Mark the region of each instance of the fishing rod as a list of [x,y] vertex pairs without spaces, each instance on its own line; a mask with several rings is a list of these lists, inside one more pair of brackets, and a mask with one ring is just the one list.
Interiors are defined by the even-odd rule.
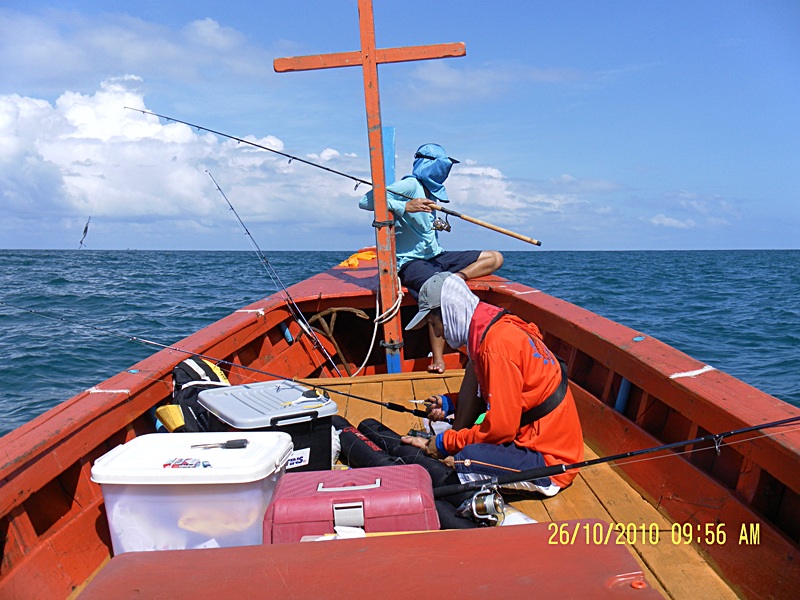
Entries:
[[255,142],[224,133],[192,123],[153,112],[141,109],[129,107],[125,107],[125,109],[136,111],[143,114],[155,116],[170,121],[183,124],[201,131],[205,131],[226,138],[261,149],[274,153],[289,159],[289,162],[296,161],[348,178],[357,183],[355,190],[360,184],[373,185],[368,181],[354,176],[310,161],[297,156],[273,149]]
[[569,471],[652,453],[704,442],[713,441],[717,452],[724,438],[759,430],[780,427],[793,423],[800,422],[800,415],[790,418],[715,434],[710,434],[692,439],[662,445],[569,464],[561,464],[531,469],[515,473],[459,484],[439,487],[434,489],[434,497],[438,498],[460,493],[479,490],[487,486],[499,486],[558,475]]
[[380,401],[337,390],[330,387],[308,382],[302,379],[288,378],[271,372],[184,349],[150,340],[144,338],[98,326],[91,325],[52,315],[6,302],[0,300],[0,306],[5,306],[37,316],[52,319],[73,326],[85,328],[146,346],[156,347],[162,350],[170,350],[190,356],[194,356],[211,361],[215,363],[237,368],[246,371],[261,374],[282,381],[298,383],[314,389],[336,394],[357,400],[381,406],[396,412],[404,412],[418,417],[427,418],[427,412],[420,409],[412,409],[397,403]]
[[[532,238],[472,217],[457,212],[439,205],[433,204],[431,208],[442,212],[448,215],[454,216],[466,221],[494,231],[534,245],[541,246],[542,242]],[[446,230],[450,230],[448,226]]]
[[[138,108],[126,107],[126,109],[161,118],[170,121],[183,124],[201,131],[207,132],[280,155],[289,159],[289,162],[296,161],[345,177],[356,182],[355,190],[360,184],[373,185],[370,181],[363,179],[354,176],[310,161],[251,141],[185,121]],[[433,205],[432,208],[474,224],[537,246],[541,246],[543,242],[515,232],[437,205]],[[415,198],[402,194],[391,192],[391,193],[410,200]],[[449,226],[445,229],[449,232]]]
[[205,170],[226,202],[229,208],[233,213],[244,231],[255,251],[261,263],[264,267],[274,286],[282,292],[284,299],[294,319],[305,333],[310,336],[313,341],[314,346],[322,352],[333,367],[337,374],[342,378],[342,374],[336,365],[333,359],[324,347],[306,319],[304,315],[294,301],[277,273],[258,245],[229,199],[211,173],[207,170]]

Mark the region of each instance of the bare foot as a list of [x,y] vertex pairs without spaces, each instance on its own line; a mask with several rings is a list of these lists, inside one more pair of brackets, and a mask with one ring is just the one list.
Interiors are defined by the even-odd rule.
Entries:
[[431,363],[428,367],[428,372],[441,374],[445,372],[446,368],[443,361],[436,361]]

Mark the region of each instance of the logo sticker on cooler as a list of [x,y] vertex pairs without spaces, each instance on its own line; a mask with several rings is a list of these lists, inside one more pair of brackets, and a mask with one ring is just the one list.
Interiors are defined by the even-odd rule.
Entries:
[[286,468],[290,469],[302,466],[309,464],[310,458],[310,448],[304,448],[293,451],[289,458]]
[[212,466],[210,462],[194,458],[173,458],[163,464],[163,468],[211,468]]

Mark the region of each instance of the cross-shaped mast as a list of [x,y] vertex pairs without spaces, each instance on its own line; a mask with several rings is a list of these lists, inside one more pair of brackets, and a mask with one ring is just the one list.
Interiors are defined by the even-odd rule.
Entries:
[[[464,56],[466,52],[464,43],[456,43],[380,49],[376,47],[372,0],[358,0],[361,50],[357,51],[318,55],[275,59],[274,68],[276,72],[283,72],[353,66],[362,66],[363,74],[374,203],[376,238],[381,304],[384,310],[394,305],[397,299],[397,269],[394,234],[393,228],[389,225],[394,219],[386,204],[386,188],[377,65],[383,63],[390,63],[450,57]],[[402,361],[402,330],[399,310],[394,317],[384,325],[384,339],[383,344],[386,348],[387,372],[400,372]]]

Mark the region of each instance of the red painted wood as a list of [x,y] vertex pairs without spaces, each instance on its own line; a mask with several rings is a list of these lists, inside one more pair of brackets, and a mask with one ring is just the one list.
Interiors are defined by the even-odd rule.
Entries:
[[[304,599],[335,598],[509,598],[661,598],[659,593],[647,585],[639,589],[638,584],[645,581],[640,568],[625,546],[587,544],[579,535],[574,543],[550,544],[554,529],[545,523],[487,529],[439,532],[323,542],[312,542],[184,552],[130,553],[115,557],[81,595],[81,600],[168,598],[175,600],[204,598],[251,598],[266,597]],[[571,521],[566,527],[580,529],[600,521]]]
[[[538,323],[551,339],[563,340],[572,365],[581,355],[631,380],[645,398],[651,397],[686,417],[701,430],[720,431],[796,415],[798,410],[722,373],[710,372],[693,379],[670,380],[668,374],[696,369],[702,364],[653,339],[632,343],[634,331],[529,288],[493,276],[469,283],[479,295]],[[24,515],[23,503],[77,461],[93,458],[144,427],[143,413],[171,393],[170,369],[186,355],[166,349],[135,365],[140,374],[120,373],[96,387],[130,392],[98,394],[81,393],[0,440],[0,516]],[[632,467],[625,470],[643,492],[661,501],[659,506],[677,519],[704,525],[718,518],[729,526],[727,545],[707,548],[714,559],[752,595],[791,592],[799,588],[797,546],[762,521],[760,547],[740,548],[734,541],[736,523],[756,522],[759,517],[709,477],[682,460],[675,469]],[[80,479],[76,492],[81,504],[39,540],[29,526],[8,529],[11,536],[4,549],[0,590],[18,590],[35,571],[63,568],[77,569],[64,578],[51,577],[53,581],[79,581],[75,573],[93,572],[107,555],[96,511],[91,505],[92,485]],[[238,312],[174,345],[185,350],[236,356],[241,348],[251,345],[269,352],[264,340],[268,331],[289,318],[282,300],[275,295],[246,307],[252,310],[263,309],[264,314]],[[376,263],[365,260],[359,268],[335,268],[290,288],[300,307],[309,313],[333,306],[374,307]],[[744,499],[764,488],[760,482],[776,481],[797,489],[800,435],[797,431],[751,441],[735,447],[746,459],[742,468],[751,470],[737,483]],[[658,441],[610,408],[588,399],[581,408],[586,436],[607,453],[648,446]],[[778,522],[789,530],[798,505],[790,499],[767,507],[777,511]],[[69,592],[68,587],[50,595],[58,598]],[[405,362],[423,370],[425,365],[413,360]],[[51,557],[70,555],[61,562]]]
[[103,390],[122,390],[116,393],[98,393],[82,392],[14,431],[3,437],[0,446],[0,480],[14,481],[14,485],[0,485],[0,514],[5,514],[84,455],[113,432],[120,430],[139,417],[148,409],[171,394],[171,369],[190,353],[195,352],[223,358],[264,333],[268,324],[273,326],[289,317],[280,297],[273,296],[266,301],[251,305],[248,309],[264,308],[265,316],[238,311],[173,345],[184,351],[163,350],[134,365],[137,373],[122,372],[94,387]]
[[[515,314],[537,323],[542,330],[566,341],[626,378],[633,384],[674,409],[709,432],[720,432],[800,415],[800,409],[767,394],[723,372],[712,371],[693,378],[670,379],[670,375],[701,369],[704,364],[648,335],[642,342],[633,342],[633,338],[643,334],[578,307],[543,293],[530,293],[530,288],[509,282],[490,285],[487,301],[510,307]],[[800,494],[800,470],[797,465],[800,454],[800,430],[795,430],[755,440],[743,450],[748,458],[760,465],[769,467],[769,472]]]
[[[795,544],[767,524],[761,517],[746,506],[728,490],[680,457],[674,456],[652,460],[653,454],[651,460],[630,462],[620,461],[617,465],[643,494],[652,499],[652,503],[678,523],[690,523],[701,542],[705,541],[707,524],[713,531],[720,522],[727,536],[725,543],[699,544],[711,555],[725,575],[745,591],[746,597],[761,598],[789,598],[800,585],[800,552]],[[599,403],[587,392],[572,384],[571,388],[579,410],[584,436],[588,443],[604,454],[620,453],[657,446],[660,442],[610,408]],[[748,526],[753,523],[760,523],[761,538],[758,545],[742,547],[738,542],[742,525]],[[669,532],[664,532],[665,543],[670,543]]]
[[[386,203],[386,188],[378,73],[377,64],[462,56],[466,53],[464,43],[378,49],[376,45],[372,0],[358,0],[361,52],[348,52],[311,56],[274,59],[275,72],[281,72],[354,66],[362,66],[374,205],[375,221],[382,223],[389,223],[395,220]],[[381,312],[386,311],[395,304],[398,297],[397,282],[397,266],[394,231],[387,225],[376,228],[376,240],[381,306]],[[400,316],[399,312],[383,324],[387,361],[390,365],[403,363],[402,341],[403,337]]]
[[[396,48],[375,49],[376,63],[381,64],[464,56],[466,52],[465,45],[461,43],[452,43],[448,44],[442,44]],[[353,66],[363,66],[363,50],[333,54],[280,58],[274,59],[274,71],[279,72],[289,72]]]
[[26,556],[15,562],[13,577],[0,577],[0,598],[18,599],[39,598],[64,598],[85,581],[110,555],[110,541],[105,513],[102,509],[102,497],[97,497],[84,508],[80,517],[67,521],[31,550]]
[[2,574],[9,572],[16,562],[22,558],[28,551],[36,546],[38,538],[27,512],[22,507],[18,506],[8,513],[6,529],[4,533],[3,560],[0,570]]

